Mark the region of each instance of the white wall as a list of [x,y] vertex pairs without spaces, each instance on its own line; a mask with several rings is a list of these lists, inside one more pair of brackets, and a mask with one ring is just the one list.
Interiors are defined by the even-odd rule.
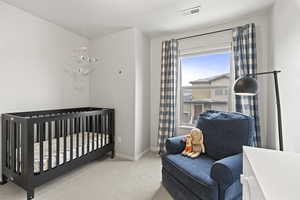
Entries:
[[[271,17],[272,21],[272,27],[271,31],[272,35],[272,39],[271,44],[273,44],[272,49],[272,66],[283,71],[279,75],[280,94],[281,100],[283,125],[284,145],[284,149],[289,151],[300,152],[300,148],[299,144],[300,138],[298,122],[299,124],[299,116],[300,110],[299,105],[300,93],[299,95],[300,87],[300,44],[300,28],[299,24],[300,14],[300,0],[289,0],[288,2],[283,0],[277,0],[274,7]],[[274,111],[270,117],[270,127],[273,127],[273,131],[270,135],[269,140],[270,147],[274,148],[278,145],[278,140],[273,139],[277,137],[277,125],[275,122],[277,119],[271,116],[276,116],[276,108],[274,107],[275,103],[270,103],[270,111]],[[274,82],[270,80],[270,87],[274,88]],[[270,96],[274,96],[273,90],[270,90]]]
[[[250,23],[255,23],[257,28],[257,40],[258,62],[258,71],[265,71],[268,69],[269,57],[268,53],[269,43],[269,11],[258,14],[252,17],[246,17],[242,19],[225,24],[221,25],[217,25],[209,28],[191,32],[181,33],[155,38],[151,40],[151,118],[151,150],[157,150],[157,142],[159,111],[160,89],[160,79],[161,57],[161,45],[162,41],[171,39],[172,38],[178,38],[191,35],[197,34],[234,27]],[[262,134],[262,140],[263,146],[266,146],[268,127],[267,129],[268,109],[268,100],[267,89],[268,78],[262,78],[259,80],[260,84],[260,93],[259,98],[261,118]],[[213,39],[209,39],[204,43],[210,43],[217,38]]]
[[33,16],[23,11],[4,3],[0,2],[0,92],[0,113],[9,112],[72,107],[89,106],[89,83],[87,79],[81,83],[83,90],[76,90],[74,87],[74,81],[64,70],[68,63],[73,50],[77,48],[88,44],[88,40],[39,18]]
[[90,84],[91,86],[91,102],[92,106],[108,107],[115,108],[116,112],[116,153],[120,156],[134,160],[144,151],[150,147],[148,137],[149,131],[147,127],[147,122],[149,123],[147,112],[149,112],[149,103],[147,106],[147,98],[149,98],[149,83],[147,75],[148,67],[147,62],[149,55],[147,55],[149,45],[147,39],[136,29],[132,28],[97,39],[90,41],[91,53],[99,58],[99,62],[97,65],[96,70],[91,76]]
[[0,43],[0,71],[0,97],[1,101],[0,106],[0,113],[6,112],[56,108],[78,106],[84,106],[89,104],[89,91],[88,78],[83,84],[85,90],[79,90],[74,89],[72,79],[68,74],[64,73],[64,69],[67,65],[70,59],[73,50],[83,45],[87,45],[88,41],[84,38],[67,31],[61,28],[4,3],[0,3],[0,28],[1,32]]
[[[105,37],[93,40],[90,43],[90,49],[92,54],[99,58],[99,61],[94,72],[91,76],[90,84],[91,86],[91,102],[92,106],[107,107],[114,108],[116,111],[115,115],[116,133],[116,152],[128,156],[134,156],[135,151],[134,146],[134,106],[135,108],[134,99],[135,81],[134,77],[135,73],[134,42],[134,29],[128,29],[123,31],[109,35]],[[122,73],[118,74],[121,69]]]
[[135,66],[136,64],[135,71],[135,156],[135,160],[142,156],[142,154],[150,149],[150,41],[142,32],[135,28]]

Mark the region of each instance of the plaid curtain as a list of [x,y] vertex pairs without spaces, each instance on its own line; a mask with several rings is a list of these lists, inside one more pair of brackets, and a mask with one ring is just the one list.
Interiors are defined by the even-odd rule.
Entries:
[[[256,73],[257,69],[257,64],[256,41],[256,35],[255,24],[249,24],[244,26],[238,27],[233,30],[233,46],[234,58],[235,74],[235,78],[237,79],[242,76],[250,74]],[[253,145],[259,147],[261,146],[260,128],[258,107],[258,103],[257,96],[240,96],[236,95],[236,111],[247,114],[254,117],[255,124],[255,128],[256,132],[254,136]]]
[[176,111],[177,89],[177,80],[178,58],[179,50],[178,45],[178,41],[174,39],[168,41],[164,41],[162,44],[161,72],[161,78],[160,101],[159,125],[158,136],[158,140],[159,150],[160,154],[165,152],[165,147],[166,141],[169,137],[173,137],[175,135],[176,125],[175,121],[176,117]]

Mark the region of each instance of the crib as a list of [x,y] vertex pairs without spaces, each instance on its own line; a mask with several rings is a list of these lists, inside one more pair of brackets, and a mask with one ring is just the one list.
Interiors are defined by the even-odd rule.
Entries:
[[2,114],[2,179],[4,183],[11,181],[26,190],[27,194],[27,200],[34,199],[34,189],[42,184],[55,178],[75,168],[102,157],[111,152],[111,157],[114,158],[114,110],[105,108],[95,108],[88,107],[84,108],[78,108],[15,113]]

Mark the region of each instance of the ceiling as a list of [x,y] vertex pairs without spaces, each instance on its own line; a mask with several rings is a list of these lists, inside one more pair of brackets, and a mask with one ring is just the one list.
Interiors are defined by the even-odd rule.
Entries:
[[[197,27],[220,23],[232,19],[250,14],[267,8],[272,5],[274,0],[85,0],[5,0],[3,1],[63,27],[88,38],[93,38],[101,36],[127,28],[132,27],[137,27],[151,37]],[[180,10],[201,5],[200,14],[192,16],[183,16]]]

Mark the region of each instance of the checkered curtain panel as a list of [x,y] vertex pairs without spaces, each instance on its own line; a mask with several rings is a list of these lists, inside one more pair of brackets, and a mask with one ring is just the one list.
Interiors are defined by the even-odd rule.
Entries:
[[[238,27],[233,30],[233,51],[234,55],[235,77],[237,79],[240,77],[245,75],[250,74],[256,73],[257,69],[257,64],[256,41],[256,35],[255,24],[249,24],[244,26]],[[258,103],[257,96],[240,96],[236,95],[236,111],[247,114],[255,118],[255,128],[256,132],[254,136],[254,146],[260,147],[261,145],[260,128],[258,107]]]
[[164,41],[162,44],[161,72],[161,78],[160,101],[159,124],[158,136],[158,140],[159,150],[160,154],[165,152],[165,147],[166,141],[169,137],[173,137],[176,129],[176,125],[175,121],[176,117],[176,111],[177,89],[177,76],[178,62],[179,64],[178,58],[179,50],[178,45],[178,41],[174,39],[168,41]]

